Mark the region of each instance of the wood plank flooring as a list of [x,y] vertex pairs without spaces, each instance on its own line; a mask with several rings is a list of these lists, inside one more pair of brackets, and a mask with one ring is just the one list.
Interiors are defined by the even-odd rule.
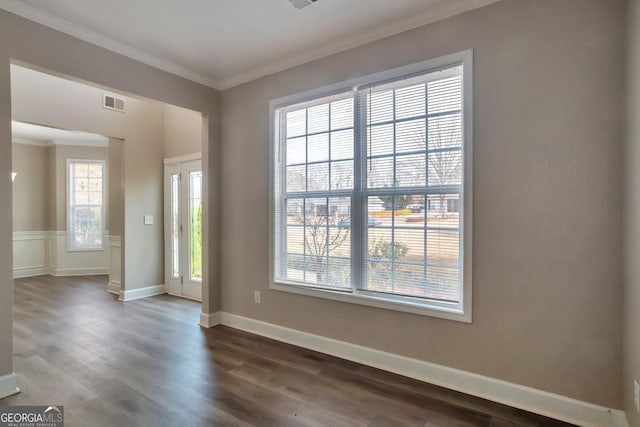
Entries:
[[15,368],[23,392],[0,401],[0,405],[51,404],[65,405],[66,426],[421,426],[435,427],[466,426],[510,427],[519,426],[567,426],[556,421],[315,352],[223,327],[203,329],[198,326],[200,304],[165,295],[121,304],[106,292],[106,278],[101,276],[66,278],[43,277],[15,280],[14,335]]

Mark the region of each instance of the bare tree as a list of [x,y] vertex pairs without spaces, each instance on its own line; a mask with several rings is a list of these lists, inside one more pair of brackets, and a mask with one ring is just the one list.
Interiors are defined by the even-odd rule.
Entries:
[[[462,135],[460,126],[450,123],[443,125],[440,120],[436,120],[428,125],[428,139],[423,131],[414,135],[414,142],[417,148],[428,151],[428,181],[430,186],[445,186],[460,181],[462,166],[461,160],[457,155],[461,149]],[[413,171],[412,175],[407,177],[409,181],[424,182],[426,165],[422,163],[414,163],[408,169]],[[448,212],[446,194],[439,194],[438,199],[439,216],[445,218]],[[428,209],[428,201],[424,209]]]
[[[345,207],[339,196],[331,198],[307,199],[301,210],[287,211],[294,221],[304,224],[306,264],[305,269],[316,274],[316,281],[320,283],[327,280],[326,275],[329,255],[341,247],[349,236],[349,227],[339,227],[340,211],[340,206]],[[338,163],[327,163],[325,168],[323,164],[316,168],[306,168],[302,167],[291,170],[287,172],[287,188],[294,191],[317,190],[328,190],[330,183],[333,190],[346,189],[353,187],[353,167],[344,162]],[[342,214],[348,217],[348,211],[343,209]],[[330,173],[329,168],[333,166]]]
[[[396,158],[396,169],[403,171],[394,184],[398,186],[423,186],[428,176],[429,186],[444,186],[459,182],[461,176],[462,164],[459,154],[462,140],[461,126],[449,120],[457,120],[453,115],[450,119],[433,120],[428,127],[428,138],[424,130],[413,133],[412,144],[416,151],[428,151],[428,170],[424,161],[417,162],[415,157],[400,156]],[[370,184],[377,187],[390,187],[388,167],[373,168],[369,167],[367,171]],[[445,194],[440,194],[438,198],[440,216],[445,217],[447,213],[447,203]],[[411,203],[411,199],[404,200],[400,198],[396,200],[401,206]],[[388,209],[391,205],[391,195],[387,198],[381,197]]]
[[325,281],[324,272],[325,274],[329,254],[333,251],[341,247],[349,235],[349,228],[345,227],[330,227],[330,216],[327,211],[327,215],[308,215],[306,226],[306,251],[309,255],[307,264],[307,268],[316,273],[317,284]]
[[[430,154],[428,159],[429,167],[429,180],[434,184],[440,186],[448,185],[456,182],[460,180],[462,169],[462,161],[457,155],[458,151],[437,151]],[[441,125],[441,121],[437,120],[428,127],[429,139],[424,142],[425,148],[430,144],[429,150],[440,150],[452,147],[461,147],[462,137],[461,126],[450,125],[445,128]],[[445,217],[447,213],[446,194],[439,194],[439,202],[440,216]]]

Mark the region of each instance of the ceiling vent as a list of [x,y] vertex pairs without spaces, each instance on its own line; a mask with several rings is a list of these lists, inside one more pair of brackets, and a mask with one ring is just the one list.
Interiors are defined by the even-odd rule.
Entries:
[[289,1],[295,8],[300,9],[301,9],[314,3],[318,1],[316,0],[289,0]]
[[125,112],[125,101],[123,98],[119,98],[113,95],[103,94],[103,108],[121,112]]

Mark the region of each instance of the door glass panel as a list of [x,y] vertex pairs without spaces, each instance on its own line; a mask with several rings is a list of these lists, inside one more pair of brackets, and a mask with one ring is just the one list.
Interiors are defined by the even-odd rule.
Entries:
[[172,262],[172,277],[179,278],[180,274],[180,228],[179,205],[179,174],[171,174],[171,240]]
[[189,172],[189,215],[190,221],[189,240],[190,252],[189,256],[190,264],[190,279],[202,280],[202,172]]

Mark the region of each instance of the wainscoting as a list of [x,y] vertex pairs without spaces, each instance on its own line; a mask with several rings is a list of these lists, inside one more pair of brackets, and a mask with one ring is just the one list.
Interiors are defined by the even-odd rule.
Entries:
[[13,278],[29,277],[48,274],[50,266],[50,258],[49,254],[51,250],[50,239],[51,241],[51,233],[47,231],[26,231],[22,232],[13,232]]
[[118,264],[112,267],[111,246],[111,236],[109,240],[109,250],[80,252],[67,250],[67,231],[22,231],[13,233],[13,278],[31,277],[40,275],[67,276],[109,274],[114,270],[114,284],[118,283],[118,293],[120,285],[121,260],[119,254],[119,237],[112,239],[117,239],[118,245],[118,256],[113,258],[113,262]]

